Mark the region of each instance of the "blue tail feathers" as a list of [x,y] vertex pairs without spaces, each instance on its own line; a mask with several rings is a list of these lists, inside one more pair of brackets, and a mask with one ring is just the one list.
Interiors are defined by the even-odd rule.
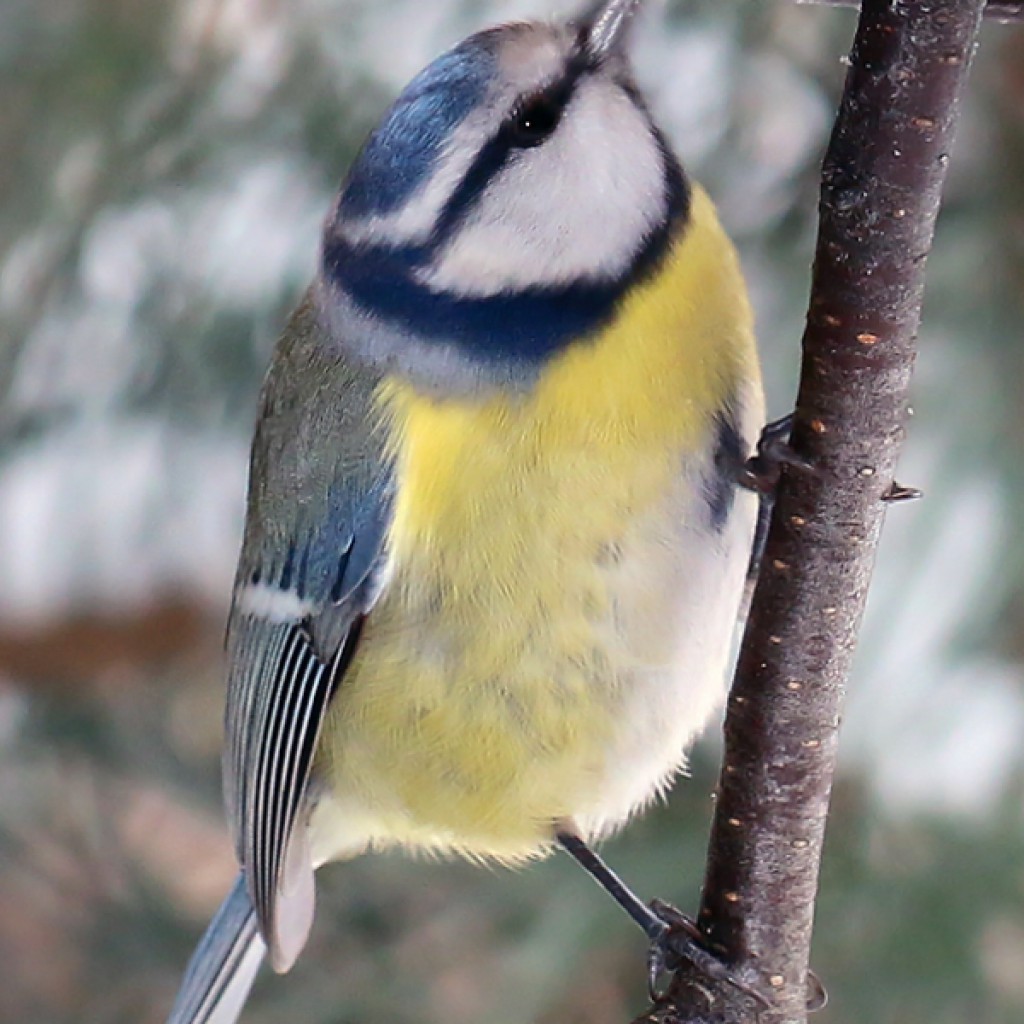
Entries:
[[259,934],[256,917],[247,892],[244,874],[240,874],[200,942],[190,961],[167,1024],[233,1024],[239,1015],[267,950]]

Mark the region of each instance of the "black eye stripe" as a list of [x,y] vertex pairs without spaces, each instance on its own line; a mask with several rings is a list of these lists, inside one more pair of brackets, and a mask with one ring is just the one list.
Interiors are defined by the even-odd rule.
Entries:
[[539,91],[520,97],[502,128],[511,145],[524,148],[538,145],[554,133],[575,91],[579,78],[579,73],[571,68],[558,81]]
[[540,102],[552,104],[556,116],[553,131],[557,126],[574,93],[579,77],[579,73],[566,76],[549,87],[521,98],[497,131],[483,146],[472,164],[444,207],[432,234],[431,245],[438,246],[448,239],[468,214],[489,184],[520,151],[541,144],[551,133],[527,140],[519,136],[518,118],[527,111],[527,105]]
[[[555,132],[581,80],[591,68],[581,60],[573,57],[568,63],[561,77],[544,88],[522,95],[492,137],[485,142],[462,180],[453,192],[437,221],[429,243],[430,247],[440,246],[448,239],[468,215],[491,181],[524,150],[540,145]],[[529,109],[537,114],[539,128],[542,117],[540,109],[532,106],[540,103],[552,106],[549,115],[553,120],[553,125],[544,125],[551,130],[530,138],[517,137],[517,121]]]
[[556,99],[545,94],[541,94],[527,100],[516,108],[509,122],[507,130],[512,145],[524,148],[529,148],[540,144],[552,135],[557,129],[561,120],[564,108]]

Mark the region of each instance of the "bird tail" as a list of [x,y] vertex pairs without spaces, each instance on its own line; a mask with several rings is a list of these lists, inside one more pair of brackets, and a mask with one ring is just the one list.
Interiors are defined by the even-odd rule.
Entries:
[[200,942],[189,963],[167,1024],[233,1024],[239,1016],[267,948],[259,934],[256,916],[247,892],[244,875],[240,874]]

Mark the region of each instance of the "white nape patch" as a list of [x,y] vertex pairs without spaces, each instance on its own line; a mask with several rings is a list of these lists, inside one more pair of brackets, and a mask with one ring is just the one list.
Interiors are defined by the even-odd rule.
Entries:
[[614,279],[626,271],[648,233],[665,215],[667,200],[663,156],[645,115],[615,81],[594,75],[582,80],[553,137],[538,147],[520,151],[488,187],[469,220],[455,235],[434,266],[420,273],[419,281],[434,290],[466,297],[486,297],[531,286],[567,284],[579,279]]
[[275,624],[282,624],[300,621],[312,612],[315,607],[314,602],[301,598],[294,590],[283,590],[268,584],[260,583],[246,585],[238,589],[235,606],[242,612]]

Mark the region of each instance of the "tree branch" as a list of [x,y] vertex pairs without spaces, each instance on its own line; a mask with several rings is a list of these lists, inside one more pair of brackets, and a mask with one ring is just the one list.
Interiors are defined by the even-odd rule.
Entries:
[[905,420],[924,280],[958,109],[982,14],[983,0],[864,0],[842,102],[824,163],[819,230],[793,439],[797,452],[817,466],[817,473],[784,472],[728,709],[725,750],[699,922],[710,946],[735,968],[738,978],[772,996],[772,1009],[762,1009],[734,987],[710,980],[687,964],[676,975],[667,1000],[643,1020],[676,1024],[794,1024],[805,1020],[809,952],[821,850],[835,762],[840,713]]
[[[988,0],[985,6],[984,16],[990,19],[1007,22],[1020,20],[1024,20],[1024,0]],[[795,0],[797,4],[843,7],[861,7],[861,0]]]

